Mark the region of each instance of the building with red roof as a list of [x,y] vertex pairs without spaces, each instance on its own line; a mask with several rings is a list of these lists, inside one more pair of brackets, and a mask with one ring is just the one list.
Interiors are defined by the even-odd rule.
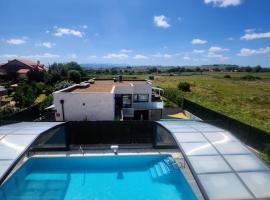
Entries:
[[40,71],[48,71],[48,68],[46,67],[38,61],[35,62],[31,60],[18,59],[14,59],[7,62],[7,63],[0,66],[0,74],[5,75],[9,74],[13,74],[17,73],[19,77],[21,77],[26,78],[28,73],[28,72],[37,70]]

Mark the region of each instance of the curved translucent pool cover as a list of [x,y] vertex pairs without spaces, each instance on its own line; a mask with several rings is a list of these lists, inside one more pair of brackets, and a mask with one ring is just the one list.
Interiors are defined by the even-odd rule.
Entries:
[[49,129],[57,125],[62,124],[58,122],[20,122],[22,123],[17,123],[1,126],[0,127],[0,182],[4,175],[12,165],[25,151],[40,134]]
[[192,171],[195,177],[201,186],[204,192],[208,198],[217,200],[224,199],[270,199],[270,170],[258,157],[228,131],[200,121],[159,121],[159,123],[169,130],[175,139],[190,165]]

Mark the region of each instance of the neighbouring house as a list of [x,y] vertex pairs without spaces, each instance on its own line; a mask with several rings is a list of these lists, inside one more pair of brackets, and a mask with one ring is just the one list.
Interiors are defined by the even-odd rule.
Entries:
[[75,121],[88,120],[92,121],[103,120],[147,120],[151,118],[151,111],[160,111],[161,114],[164,104],[160,97],[154,94],[153,90],[157,90],[157,88],[152,87],[152,82],[145,80],[124,80],[121,76],[117,79],[97,79],[77,84],[62,90],[54,92],[53,95],[56,121],[65,121],[70,120]]
[[14,59],[9,61],[5,64],[2,64],[0,67],[0,74],[3,75],[17,75],[21,78],[27,78],[27,76],[28,72],[36,70],[41,71],[48,71],[48,69],[44,66],[46,65],[41,64],[39,60],[35,62],[31,60]]
[[0,86],[0,108],[2,105],[2,96],[7,95],[8,91],[7,90],[4,86]]

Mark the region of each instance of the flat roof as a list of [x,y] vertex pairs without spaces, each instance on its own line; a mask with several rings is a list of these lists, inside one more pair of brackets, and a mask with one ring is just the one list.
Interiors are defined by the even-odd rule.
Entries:
[[72,91],[69,92],[74,93],[83,93],[100,92],[111,92],[113,87],[116,86],[130,86],[131,84],[135,85],[136,84],[142,84],[148,82],[144,80],[124,80],[120,82],[118,81],[115,82],[114,80],[94,80],[96,81],[92,84],[87,85],[89,86],[83,87],[79,86],[75,87]]
[[183,120],[179,121],[171,120],[173,121],[159,121],[158,123],[160,124],[170,132],[175,139],[192,171],[195,178],[203,190],[208,199],[232,199],[236,200],[251,199],[270,199],[270,168],[263,162],[251,151],[248,148],[229,132],[218,127],[205,123],[202,121],[187,121]]

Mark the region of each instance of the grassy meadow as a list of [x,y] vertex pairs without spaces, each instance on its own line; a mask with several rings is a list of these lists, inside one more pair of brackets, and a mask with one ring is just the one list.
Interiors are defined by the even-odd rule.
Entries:
[[[197,73],[184,73],[180,75],[168,76],[170,75],[164,75],[156,76],[154,83],[155,85],[163,88],[170,87],[177,87],[178,82],[187,82],[191,84],[191,92],[185,92],[184,95],[187,99],[204,106],[251,125],[266,131],[270,133],[270,73],[258,73],[236,72],[204,72],[203,74]],[[249,81],[240,78],[246,75],[252,75],[262,79]],[[230,75],[232,78],[224,78],[224,75]]]

